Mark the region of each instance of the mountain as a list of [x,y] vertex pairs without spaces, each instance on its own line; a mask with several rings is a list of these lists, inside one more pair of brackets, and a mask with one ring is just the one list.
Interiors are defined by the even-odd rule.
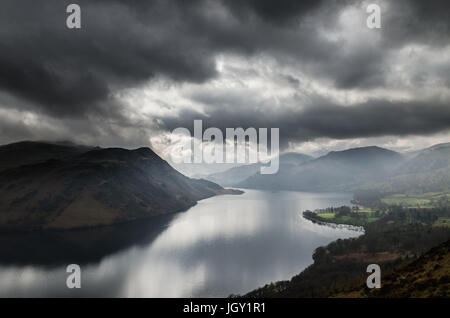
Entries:
[[[260,168],[267,164],[258,163],[254,163],[256,164],[245,165],[237,167],[234,167],[223,172],[212,174],[207,176],[206,179],[217,183],[223,186],[234,186],[244,181],[248,178],[256,174],[260,171]],[[299,165],[311,160],[312,157],[303,154],[290,152],[280,155],[279,160],[280,167],[279,171],[289,169],[293,166]]]
[[[226,190],[216,184],[206,180],[191,179],[176,171],[149,148],[141,148],[134,150],[116,148],[96,149],[76,155],[54,159],[28,165],[24,165],[0,171],[0,229],[68,229],[113,224],[184,210],[196,204],[196,201],[220,194],[239,193],[233,190]],[[56,150],[57,155],[62,154]],[[49,145],[49,149],[55,149]]]
[[435,145],[429,148],[420,151],[403,165],[397,172],[399,174],[405,174],[422,172],[436,170],[444,168],[448,168],[450,165],[450,142],[445,144]]
[[450,190],[450,143],[435,145],[431,147],[417,152],[407,160],[393,172],[391,176],[383,180],[376,182],[372,180],[360,188],[375,190],[383,192],[413,193],[437,192]]
[[448,143],[442,143],[433,145],[427,148],[406,152],[405,155],[411,158],[412,158],[418,155],[418,154],[441,148],[446,148],[450,147],[450,142]]
[[0,147],[0,171],[13,167],[43,162],[49,159],[61,159],[68,158],[95,148],[92,147],[76,145],[68,142],[54,143],[30,141],[24,141],[1,146]]
[[322,157],[296,165],[292,165],[280,166],[279,173],[272,175],[265,175],[257,174],[245,180],[236,186],[244,188],[254,188],[259,189],[282,190],[319,191],[351,191],[357,188],[368,180],[381,180],[386,176],[391,174],[404,160],[403,156],[399,153],[378,147],[373,146],[369,147],[354,148],[342,151],[333,151]]
[[281,154],[279,159],[280,165],[298,165],[312,160],[313,158],[314,157],[300,153],[291,152],[287,153]]
[[241,182],[260,171],[262,164],[258,163],[255,164],[245,165],[237,167],[234,167],[223,172],[211,174],[205,177],[206,179],[219,184],[223,186],[232,186]]

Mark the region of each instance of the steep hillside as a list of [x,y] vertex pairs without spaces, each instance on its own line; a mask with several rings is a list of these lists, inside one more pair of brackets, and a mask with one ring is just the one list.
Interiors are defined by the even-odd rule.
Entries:
[[405,298],[412,297],[416,298],[433,297],[450,297],[450,240],[432,249],[428,252],[418,258],[418,259],[397,268],[391,273],[383,277],[383,283],[381,288],[369,290],[363,287],[359,290],[349,292],[335,295],[341,297],[353,297],[357,296],[393,298]]
[[148,148],[130,150],[112,148],[94,150],[66,159],[51,159],[41,163],[13,168],[0,172],[0,229],[31,229],[44,228],[63,229],[113,224],[183,210],[193,206],[199,200],[219,194],[235,193],[209,181],[188,178],[178,172]]

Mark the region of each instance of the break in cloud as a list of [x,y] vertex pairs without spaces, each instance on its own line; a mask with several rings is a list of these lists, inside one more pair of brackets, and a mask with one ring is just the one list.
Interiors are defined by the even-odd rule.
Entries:
[[[191,0],[133,1],[129,0],[63,1],[4,0],[0,7],[0,142],[5,143],[25,139],[70,139],[82,143],[133,147],[151,144],[162,152],[169,139],[169,132],[176,127],[192,128],[194,119],[204,119],[204,126],[227,127],[279,127],[283,149],[314,151],[322,146],[330,148],[376,143],[403,150],[448,140],[450,125],[450,25],[448,17],[449,1],[345,1]],[[82,30],[66,29],[66,6],[75,1],[82,8]],[[382,29],[366,28],[366,8],[369,3],[378,3],[382,9]]]

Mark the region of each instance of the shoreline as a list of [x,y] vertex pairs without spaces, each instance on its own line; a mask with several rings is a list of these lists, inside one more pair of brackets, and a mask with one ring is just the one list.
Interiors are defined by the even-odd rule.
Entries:
[[343,223],[341,223],[329,222],[325,221],[319,217],[317,218],[312,217],[307,214],[304,213],[308,211],[304,211],[303,213],[302,211],[302,217],[305,219],[317,224],[330,227],[337,229],[346,229],[354,231],[359,231],[365,233],[365,229],[364,226],[360,226]]
[[157,217],[174,215],[185,212],[197,205],[200,201],[214,197],[224,195],[241,195],[245,193],[245,191],[234,189],[223,188],[220,193],[197,200],[195,203],[185,208],[179,210],[151,215],[132,219],[116,221],[108,224],[101,224],[81,226],[77,227],[63,228],[43,227],[39,225],[21,226],[14,227],[8,226],[0,225],[0,235],[16,234],[25,233],[43,233],[45,232],[52,233],[76,231],[83,231],[88,230],[101,229],[107,227],[111,227],[132,224],[136,222],[144,221],[148,221],[152,219]]

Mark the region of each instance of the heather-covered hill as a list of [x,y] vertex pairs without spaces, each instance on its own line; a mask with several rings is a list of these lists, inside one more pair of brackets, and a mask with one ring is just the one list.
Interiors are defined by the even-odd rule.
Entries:
[[113,224],[184,210],[194,205],[199,200],[219,194],[235,193],[209,181],[188,178],[172,168],[169,164],[148,148],[129,150],[117,148],[92,150],[66,159],[51,159],[44,162],[12,168],[0,172],[0,229],[65,229]]

